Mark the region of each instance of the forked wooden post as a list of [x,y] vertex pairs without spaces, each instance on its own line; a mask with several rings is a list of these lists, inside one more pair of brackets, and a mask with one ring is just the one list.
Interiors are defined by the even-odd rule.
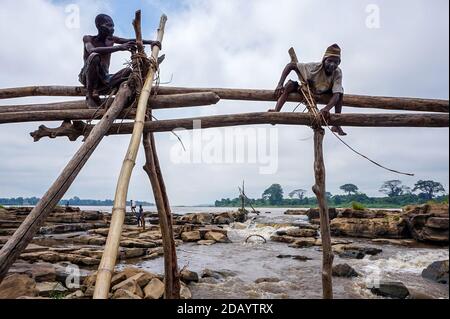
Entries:
[[95,126],[84,143],[69,162],[53,184],[16,231],[0,251],[0,282],[7,273],[10,267],[31,241],[46,218],[62,198],[77,176],[102,139],[112,126],[114,121],[124,108],[132,94],[132,92],[127,83],[124,83],[119,90],[114,101],[99,123]]
[[169,202],[156,150],[156,147],[153,133],[145,133],[144,136],[143,141],[145,152],[146,162],[144,169],[148,175],[150,180],[158,212],[161,230],[164,254],[165,278],[165,299],[180,299],[180,279],[177,259],[176,248],[173,232],[172,221],[172,216]]
[[[126,198],[133,168],[134,168],[137,155],[142,136],[148,100],[150,96],[154,77],[157,71],[154,62],[149,70],[143,87],[140,94],[133,131],[128,149],[122,166],[117,185],[110,228],[103,255],[99,266],[94,293],[94,299],[107,299],[109,292],[112,274],[116,263],[125,215],[126,207]],[[160,43],[163,39],[165,26],[167,18],[164,14],[160,21],[157,38]],[[160,50],[158,46],[154,46],[152,52],[152,57],[153,61],[157,61]]]
[[314,128],[314,162],[315,184],[312,189],[316,196],[319,204],[320,220],[320,225],[323,255],[322,264],[322,276],[323,298],[326,299],[333,299],[332,274],[332,266],[334,257],[332,251],[331,241],[330,224],[328,209],[327,198],[326,200],[325,168],[323,154],[323,141],[325,133],[324,128]]

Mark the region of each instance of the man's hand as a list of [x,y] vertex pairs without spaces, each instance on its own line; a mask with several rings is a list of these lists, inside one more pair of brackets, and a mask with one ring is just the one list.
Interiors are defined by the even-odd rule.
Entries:
[[125,43],[121,45],[120,44],[120,49],[123,51],[130,51],[135,50],[137,49],[137,45],[135,41],[130,41],[126,43]]
[[284,92],[284,86],[282,84],[278,84],[277,88],[275,90],[275,96],[278,100],[280,97]]
[[157,41],[153,41],[151,44],[151,46],[152,50],[154,46],[160,47],[158,48],[161,50],[162,50],[162,46],[161,42]]
[[325,108],[323,108],[320,112],[320,113],[327,123],[328,122],[330,121],[330,113],[329,109]]

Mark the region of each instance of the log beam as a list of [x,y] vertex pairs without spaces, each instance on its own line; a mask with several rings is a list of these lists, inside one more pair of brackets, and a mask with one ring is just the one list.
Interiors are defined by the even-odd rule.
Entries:
[[[371,96],[345,94],[344,97],[343,105],[349,107],[394,110],[433,112],[440,112],[449,113],[449,101],[440,99],[407,98],[403,97],[393,97]],[[230,100],[261,101],[276,101],[274,90],[244,89],[214,88],[195,88],[173,87],[158,87],[158,95],[184,94],[188,93],[213,92],[217,94],[221,99]],[[37,86],[33,87],[13,88],[0,89],[0,99],[5,99],[32,96],[84,96],[86,91],[81,87],[49,86]],[[328,95],[323,95],[314,97],[319,104],[327,104],[330,98]],[[301,102],[302,98],[300,94],[291,94],[288,101],[293,102]]]
[[[195,123],[200,124],[202,129],[236,126],[265,124],[294,125],[302,125],[311,126],[313,123],[309,114],[299,113],[248,113],[244,114],[210,116],[206,117],[191,118],[146,122],[144,126],[144,132],[167,132],[180,128],[191,130],[195,128]],[[449,115],[445,114],[342,114],[338,115],[332,114],[330,118],[329,125],[333,125],[357,127],[421,127],[442,128],[449,127]],[[42,125],[39,129],[29,134],[37,141],[44,137],[48,137],[53,138],[67,136],[73,141],[78,131],[78,137],[83,136],[89,133],[93,126],[78,122],[73,122],[75,123],[71,126],[64,122],[61,127],[52,129]],[[129,123],[114,124],[106,135],[120,135],[132,133],[133,125]]]

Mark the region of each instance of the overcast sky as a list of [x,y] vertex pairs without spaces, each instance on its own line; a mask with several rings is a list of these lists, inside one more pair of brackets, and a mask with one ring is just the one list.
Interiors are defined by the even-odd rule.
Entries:
[[[82,65],[82,35],[95,33],[94,18],[99,12],[108,13],[115,19],[117,36],[133,37],[132,20],[136,9],[142,8],[144,37],[154,39],[160,15],[165,12],[169,17],[163,47],[167,59],[161,67],[161,80],[175,86],[251,88],[274,89],[284,66],[290,60],[287,51],[293,45],[302,61],[320,61],[327,46],[337,42],[342,48],[342,68],[346,93],[448,99],[449,91],[449,5],[447,0],[406,0],[384,1],[346,0],[342,1],[308,0],[248,0],[98,1],[0,0],[0,34],[3,44],[0,53],[0,87],[39,85],[78,85],[77,76]],[[193,133],[181,133],[188,155],[197,147],[207,148],[219,158],[214,164],[208,161],[181,163],[175,157],[180,146],[171,133],[157,133],[157,146],[171,203],[175,205],[211,204],[217,199],[237,196],[237,187],[245,178],[248,197],[259,197],[272,182],[282,184],[286,194],[295,188],[307,189],[310,197],[313,183],[313,152],[312,131],[306,127],[276,126],[250,127],[247,131],[218,129],[204,131],[203,144],[192,143]],[[344,139],[357,150],[391,168],[414,173],[414,177],[399,176],[381,169],[352,153],[329,133],[324,141],[328,191],[338,195],[340,185],[351,182],[370,196],[380,196],[378,189],[384,180],[399,179],[410,187],[420,179],[431,179],[441,182],[448,191],[449,167],[449,129],[375,128],[345,128],[349,135]],[[33,143],[29,133],[43,123],[0,125],[0,197],[42,196],[83,142],[70,142],[64,138]],[[129,141],[129,135],[104,139],[65,196],[102,199],[113,198],[120,169]],[[178,110],[154,111],[158,119],[263,111],[274,107],[274,103],[222,101],[217,106]],[[128,199],[153,201],[149,181],[142,169],[144,158],[141,148],[131,182]],[[62,98],[28,98],[0,101],[2,105],[64,100]],[[244,161],[226,161],[226,157],[236,144],[245,146]],[[112,72],[119,70],[130,56],[125,53],[113,54]],[[233,139],[237,136],[256,137],[258,142],[246,144]],[[251,155],[256,145],[259,155],[255,164]],[[79,27],[73,16],[79,7]],[[292,111],[297,104],[290,103],[284,111]],[[362,112],[358,109],[344,108],[344,112]],[[53,128],[60,123],[44,123]]]

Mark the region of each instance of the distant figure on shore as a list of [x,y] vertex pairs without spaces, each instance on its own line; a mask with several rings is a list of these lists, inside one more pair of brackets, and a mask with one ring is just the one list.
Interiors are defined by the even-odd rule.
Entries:
[[145,225],[144,210],[142,205],[139,205],[139,209],[138,218],[137,217],[138,221],[138,227],[141,226],[142,226],[145,231]]
[[66,209],[69,208],[69,201],[66,201],[65,209],[66,207]]
[[[282,108],[288,99],[289,94],[300,91],[300,84],[296,81],[289,80],[285,86],[285,80],[291,71],[295,71],[302,77],[304,81],[309,83],[312,93],[317,95],[326,94],[333,94],[327,105],[320,111],[327,121],[330,117],[330,110],[335,106],[335,113],[340,114],[342,110],[344,91],[342,84],[342,71],[339,67],[341,60],[341,49],[337,44],[333,44],[327,49],[321,62],[305,63],[289,63],[285,68],[282,74],[281,78],[275,91],[275,95],[278,100],[275,109],[268,112],[280,112]],[[333,126],[332,131],[342,136],[347,135],[340,126]]]
[[[120,51],[136,51],[136,39],[125,39],[114,36],[114,24],[113,20],[109,15],[101,14],[95,18],[95,24],[98,30],[98,35],[95,36],[87,35],[83,37],[84,49],[84,66],[79,75],[79,81],[87,88],[86,99],[88,108],[96,108],[101,105],[100,94],[109,94],[111,90],[120,86],[120,84],[127,80],[132,72],[131,68],[125,68],[114,74],[109,74],[110,61],[112,53]],[[148,45],[161,47],[161,43],[158,41],[144,40],[143,43]]]

